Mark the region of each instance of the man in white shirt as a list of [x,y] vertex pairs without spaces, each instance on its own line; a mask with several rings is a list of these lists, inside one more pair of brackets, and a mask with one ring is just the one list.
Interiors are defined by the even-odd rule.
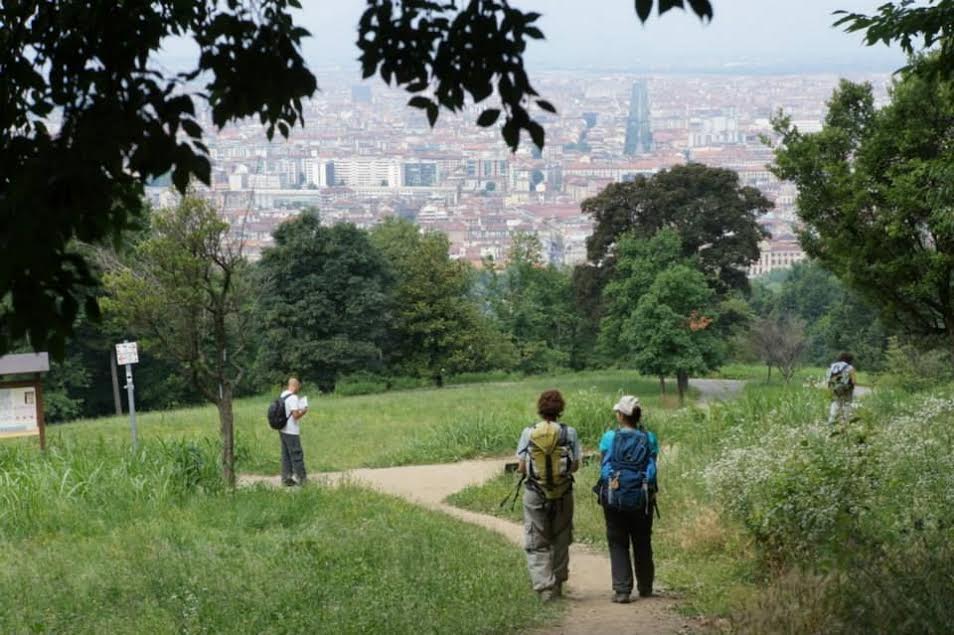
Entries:
[[281,397],[284,401],[286,424],[280,431],[281,447],[281,473],[282,483],[287,486],[302,485],[306,482],[306,474],[303,457],[303,452],[300,440],[300,429],[299,422],[304,417],[308,410],[306,402],[299,398],[300,383],[297,378],[291,377],[288,381],[286,390],[282,392]]

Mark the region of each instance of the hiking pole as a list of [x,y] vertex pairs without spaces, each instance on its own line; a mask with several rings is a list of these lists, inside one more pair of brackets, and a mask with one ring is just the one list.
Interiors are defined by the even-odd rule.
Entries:
[[519,494],[520,488],[526,478],[526,474],[524,473],[518,481],[514,490],[512,493],[508,493],[506,497],[502,500],[499,506],[502,509],[512,497],[511,511],[515,508],[516,501]]

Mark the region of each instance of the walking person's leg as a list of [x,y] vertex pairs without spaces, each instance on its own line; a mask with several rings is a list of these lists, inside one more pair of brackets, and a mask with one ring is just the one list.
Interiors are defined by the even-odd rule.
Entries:
[[293,485],[294,483],[292,476],[292,461],[287,440],[288,437],[292,436],[279,432],[281,447],[281,480],[284,485]]
[[554,503],[555,507],[552,517],[552,529],[553,533],[552,548],[552,563],[554,578],[554,595],[562,595],[562,584],[568,580],[569,570],[569,549],[573,539],[574,496],[572,490],[560,500]]
[[634,567],[638,592],[641,597],[646,597],[652,594],[655,570],[654,565],[652,545],[652,534],[653,516],[651,511],[647,513],[640,511],[634,514],[632,536],[634,556]]
[[633,588],[633,566],[630,557],[630,534],[625,513],[604,507],[604,517],[606,524],[606,533],[611,565],[612,588],[616,595],[614,601],[628,600]]
[[533,589],[541,594],[541,598],[548,600],[556,583],[553,568],[553,560],[552,547],[548,530],[549,521],[545,498],[528,488],[524,493],[523,503],[524,507],[524,545],[527,558],[528,571]]
[[839,416],[840,408],[840,403],[837,398],[833,398],[830,405],[829,410],[828,425],[834,425]]

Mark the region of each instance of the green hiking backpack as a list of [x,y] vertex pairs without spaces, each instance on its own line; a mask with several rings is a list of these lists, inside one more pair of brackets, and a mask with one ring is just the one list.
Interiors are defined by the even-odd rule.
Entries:
[[572,489],[573,482],[572,471],[573,458],[567,437],[567,426],[559,423],[543,421],[530,428],[528,452],[528,482],[549,500],[556,500],[561,498]]

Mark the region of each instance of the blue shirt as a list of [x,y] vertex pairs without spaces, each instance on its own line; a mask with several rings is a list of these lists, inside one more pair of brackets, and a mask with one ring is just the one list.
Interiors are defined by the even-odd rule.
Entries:
[[[610,453],[617,430],[609,430],[603,436],[599,444],[599,449],[602,455],[601,468],[601,478],[606,479],[610,477],[611,470],[610,461]],[[656,477],[656,461],[659,451],[658,441],[654,433],[647,431],[643,433],[647,435],[650,452],[650,459],[647,468],[647,480],[654,481]],[[633,432],[643,432],[627,428],[621,428],[620,433],[627,434]]]

